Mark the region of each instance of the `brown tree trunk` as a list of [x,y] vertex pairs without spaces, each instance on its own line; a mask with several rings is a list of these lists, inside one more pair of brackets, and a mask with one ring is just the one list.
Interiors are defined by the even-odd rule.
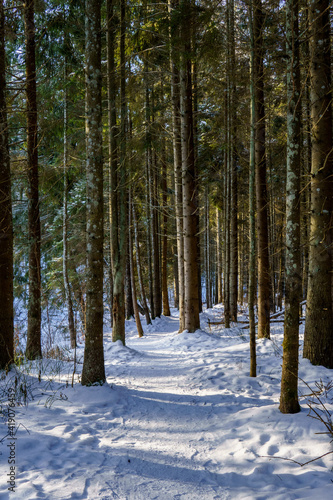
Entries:
[[38,143],[37,132],[38,127],[37,120],[36,70],[35,49],[34,0],[30,0],[24,6],[25,37],[26,55],[26,91],[27,113],[27,158],[28,180],[28,227],[29,249],[29,293],[28,316],[28,325],[26,355],[28,359],[35,359],[42,357],[41,344],[41,271],[40,254],[41,234],[39,208],[38,151],[37,147]]
[[132,206],[131,191],[130,189],[129,198],[129,253],[130,267],[132,290],[132,295],[134,316],[135,318],[138,334],[139,337],[143,337],[144,335],[139,313],[137,300],[137,296],[135,282],[134,264],[133,251],[133,236],[132,213]]
[[264,19],[261,0],[253,0],[253,21],[254,43],[254,63],[253,67],[254,79],[255,105],[255,156],[256,178],[257,230],[257,238],[258,252],[257,256],[258,264],[258,338],[270,338],[270,273],[268,239],[268,203],[266,179],[266,155],[265,132],[264,82],[263,49],[263,21]]
[[333,368],[333,323],[332,300],[332,240],[333,178],[332,123],[331,51],[330,32],[330,0],[311,0],[309,4],[310,46],[311,112],[312,159],[311,168],[311,208],[309,254],[309,274],[307,298],[307,307],[303,356],[310,360],[312,364]]
[[134,204],[132,206],[132,213],[134,232],[134,237],[136,253],[137,271],[142,303],[142,307],[143,307],[146,319],[146,325],[151,324],[151,320],[147,303],[145,290],[143,285],[142,274],[140,254],[140,248],[138,236],[138,231],[136,215]]
[[167,165],[165,155],[165,140],[163,135],[162,138],[162,174],[161,185],[162,195],[163,215],[162,238],[161,274],[162,280],[162,298],[163,316],[170,316],[170,311],[168,293],[168,280],[167,269],[168,247],[168,216],[167,211],[168,207],[167,184]]
[[10,163],[8,144],[7,116],[6,103],[5,54],[4,10],[3,5],[3,0],[1,0],[0,5],[0,177],[1,181],[0,186],[0,204],[1,208],[0,227],[0,302],[1,306],[0,323],[0,369],[7,369],[14,360],[14,334],[13,311],[13,236],[11,190]]
[[199,309],[198,288],[197,249],[198,244],[197,239],[197,224],[196,185],[194,153],[193,132],[192,95],[191,64],[190,56],[191,50],[190,44],[191,12],[191,3],[187,0],[182,1],[183,14],[181,30],[182,48],[182,55],[180,84],[181,94],[181,128],[182,162],[183,211],[184,251],[184,282],[185,286],[184,301],[184,318],[185,316],[184,328],[190,332],[193,332],[200,327]]
[[179,35],[178,20],[176,8],[179,4],[178,0],[169,0],[170,30],[170,48],[171,86],[172,108],[173,134],[173,150],[174,172],[175,196],[176,225],[177,239],[178,284],[179,310],[179,331],[184,331],[184,299],[184,246],[183,223],[183,204],[182,181],[181,165],[182,161],[181,141],[180,96],[179,57],[175,47],[177,39],[179,39]]
[[[65,86],[64,95],[64,132],[63,136],[64,140],[64,146],[63,157],[64,161],[63,170],[64,181],[63,196],[63,277],[65,292],[67,307],[69,332],[70,336],[71,348],[75,348],[77,344],[76,341],[76,330],[74,320],[72,297],[68,273],[68,217],[67,200],[69,187],[68,174],[68,143],[67,139],[68,119],[67,91]],[[67,61],[65,56],[64,67],[64,74],[65,84],[67,79]],[[65,33],[64,42],[64,50],[66,50],[68,41]]]
[[127,219],[126,166],[125,162],[126,148],[126,126],[125,61],[125,22],[126,10],[125,1],[121,0],[120,33],[120,106],[121,121],[120,128],[119,167],[117,161],[118,153],[117,140],[115,78],[115,39],[116,23],[111,0],[108,6],[108,91],[109,100],[110,158],[110,178],[111,200],[110,204],[111,220],[111,247],[113,282],[113,319],[112,338],[113,342],[120,340],[125,346],[125,300],[124,287],[126,268],[127,244]]

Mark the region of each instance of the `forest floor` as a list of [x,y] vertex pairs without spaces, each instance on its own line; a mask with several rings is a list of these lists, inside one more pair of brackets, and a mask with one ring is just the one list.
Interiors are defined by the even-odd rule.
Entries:
[[[96,387],[83,387],[79,384],[83,357],[83,344],[77,350],[78,362],[72,388],[73,361],[45,359],[38,362],[24,364],[1,379],[0,392],[3,418],[0,422],[0,468],[0,499],[48,499],[119,499],[123,500],[182,499],[272,499],[279,500],[319,498],[323,500],[333,499],[332,453],[301,467],[297,462],[301,464],[333,451],[324,423],[308,416],[311,398],[309,386],[315,389],[328,411],[333,412],[333,391],[329,390],[333,372],[322,367],[314,367],[300,356],[300,383],[300,399],[302,411],[295,415],[284,415],[279,412],[279,402],[283,324],[272,324],[272,340],[259,340],[257,344],[258,377],[249,378],[249,347],[248,330],[236,326],[225,330],[222,324],[209,327],[207,320],[216,321],[222,316],[222,309],[218,306],[201,314],[202,329],[192,334],[185,332],[178,335],[178,318],[174,309],[172,317],[157,319],[148,327],[144,325],[145,336],[138,339],[134,321],[127,322],[127,346],[111,342],[110,329],[105,331],[105,360],[107,383]],[[313,405],[324,420],[329,417],[320,406]],[[8,492],[8,477],[14,481],[14,492]],[[15,438],[6,435],[14,430],[9,425],[15,426]],[[12,457],[16,462],[11,470],[8,460]],[[67,351],[71,359],[74,353]]]

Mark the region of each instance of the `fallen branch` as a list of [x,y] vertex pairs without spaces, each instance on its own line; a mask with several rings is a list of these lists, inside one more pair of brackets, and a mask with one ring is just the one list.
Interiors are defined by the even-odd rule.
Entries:
[[330,451],[318,457],[308,461],[304,463],[301,463],[295,460],[283,457],[273,456],[260,456],[260,458],[268,458],[273,459],[271,458],[278,459],[289,461],[295,463],[300,466],[302,467],[308,464],[318,460],[328,455],[333,453],[333,451]]

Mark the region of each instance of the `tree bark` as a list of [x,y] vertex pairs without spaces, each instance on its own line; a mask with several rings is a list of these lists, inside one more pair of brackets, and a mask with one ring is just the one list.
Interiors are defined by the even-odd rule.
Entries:
[[299,4],[298,0],[286,0],[286,28],[287,44],[286,48],[288,65],[287,70],[287,96],[288,100],[287,115],[287,176],[286,185],[287,189],[286,196],[286,259],[285,274],[286,290],[284,332],[280,408],[281,413],[296,413],[300,411],[300,406],[298,400],[299,310],[299,305],[301,301],[302,289],[301,263],[300,252],[300,150],[301,146],[300,135],[301,108],[300,103],[300,74],[299,59],[298,20]]
[[87,244],[87,275],[86,280],[87,284],[86,297],[86,331],[84,359],[81,385],[101,384],[105,382],[105,377],[103,343],[103,226],[103,163],[102,140],[102,106],[101,89],[102,85],[101,62],[101,0],[86,0],[86,20],[85,31],[86,37],[85,60],[86,95],[86,165],[87,187],[87,204],[86,208],[87,218],[86,232]]
[[41,344],[41,269],[40,254],[41,234],[39,208],[38,151],[38,139],[37,134],[38,128],[37,115],[36,72],[35,49],[34,0],[29,0],[24,6],[25,39],[26,55],[26,92],[27,114],[27,157],[28,179],[28,228],[29,250],[29,292],[28,315],[28,325],[26,355],[27,359],[35,359],[42,357]]
[[270,273],[269,258],[268,235],[268,203],[266,179],[266,156],[265,123],[264,90],[263,40],[263,17],[262,4],[261,0],[253,0],[253,24],[254,46],[254,63],[253,67],[255,100],[255,157],[256,179],[257,232],[258,250],[257,258],[258,262],[258,338],[270,338]]
[[312,149],[311,176],[311,197],[309,259],[309,275],[307,297],[307,307],[303,356],[311,361],[315,365],[322,365],[328,368],[333,368],[333,330],[332,293],[332,229],[333,189],[333,154],[332,149],[331,60],[330,23],[330,0],[310,0],[309,5],[310,47],[311,123]]
[[250,377],[256,377],[256,341],[255,314],[254,310],[255,306],[256,284],[256,246],[255,223],[255,124],[255,95],[254,64],[254,44],[253,21],[253,5],[249,6],[249,18],[251,42],[250,63],[250,99],[251,121],[250,144],[249,180],[249,269],[248,298],[250,337]]
[[[125,71],[125,21],[126,9],[124,0],[121,1],[120,38],[120,108],[121,119],[119,140],[120,145],[118,149],[118,138],[116,115],[116,91],[115,68],[115,38],[117,26],[114,13],[112,0],[108,0],[107,8],[108,16],[108,90],[109,112],[109,152],[110,186],[111,195],[110,206],[111,221],[110,222],[111,232],[110,236],[113,280],[113,306],[112,311],[113,319],[112,338],[113,342],[120,340],[125,346],[125,299],[124,288],[126,268],[127,244],[127,215],[126,206],[127,202],[126,187],[126,167],[125,163],[126,147],[126,116]],[[118,163],[118,150],[119,148],[119,166]]]
[[193,332],[200,327],[198,288],[197,245],[197,225],[196,184],[193,133],[192,90],[191,67],[190,52],[191,54],[190,39],[190,31],[192,19],[191,12],[191,5],[189,0],[182,0],[182,20],[181,33],[182,45],[180,86],[181,96],[181,132],[183,207],[184,254],[184,282],[185,286],[184,301],[184,328],[190,332]]
[[179,31],[177,13],[176,9],[179,5],[179,0],[169,0],[170,32],[170,57],[171,79],[172,114],[173,132],[173,150],[174,172],[175,196],[176,225],[177,241],[178,282],[179,312],[179,332],[185,330],[184,323],[185,319],[184,310],[184,302],[185,298],[184,291],[184,246],[183,223],[183,198],[181,166],[182,162],[181,137],[180,85],[179,68],[179,57],[175,47],[177,39],[179,38]]
[[143,337],[144,335],[139,313],[137,300],[137,296],[135,282],[134,264],[133,251],[133,235],[132,212],[133,214],[132,207],[131,190],[129,190],[129,248],[129,252],[130,268],[131,278],[132,292],[133,308],[136,325],[139,337]]
[[[64,140],[63,161],[64,161],[63,168],[64,187],[63,190],[63,277],[67,308],[69,333],[70,335],[71,348],[76,348],[76,331],[74,321],[73,305],[72,300],[72,295],[69,281],[68,270],[68,217],[67,200],[69,187],[68,178],[68,143],[67,139],[68,121],[68,114],[67,91],[66,85],[67,77],[67,61],[65,55],[64,68],[64,85],[65,83],[64,92],[64,132],[63,136]],[[66,52],[67,39],[65,33],[64,40],[64,49]]]
[[0,204],[1,208],[0,227],[0,302],[1,306],[0,323],[0,369],[8,369],[9,365],[14,361],[14,332],[13,309],[13,235],[11,191],[10,160],[8,142],[8,133],[6,100],[5,51],[4,14],[3,0],[1,0],[0,5],[0,177],[1,181],[0,186]]
[[151,324],[151,320],[147,303],[145,290],[143,284],[142,273],[140,253],[140,248],[138,234],[138,227],[136,216],[135,208],[133,203],[132,208],[132,213],[134,232],[134,237],[136,252],[137,271],[142,303],[142,307],[143,307],[146,319],[146,325]]

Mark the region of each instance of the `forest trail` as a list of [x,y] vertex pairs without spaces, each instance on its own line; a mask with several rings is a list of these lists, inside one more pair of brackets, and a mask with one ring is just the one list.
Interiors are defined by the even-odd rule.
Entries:
[[[173,499],[283,499],[312,498],[319,493],[323,500],[331,498],[332,487],[329,456],[304,468],[290,462],[268,457],[280,456],[304,462],[329,450],[328,437],[314,433],[322,430],[317,422],[307,417],[306,406],[299,415],[282,415],[278,410],[281,362],[279,348],[282,338],[276,325],[273,341],[258,341],[258,378],[252,379],[248,376],[249,354],[248,340],[243,330],[216,328],[210,333],[206,320],[215,318],[222,312],[216,308],[202,315],[202,327],[208,330],[178,334],[178,317],[155,319],[153,326],[145,326],[145,337],[137,338],[134,322],[127,322],[127,347],[112,342],[110,332],[105,334],[105,360],[107,383],[101,387],[64,386],[64,381],[70,377],[71,365],[64,363],[61,372],[56,374],[52,383],[53,393],[46,391],[28,405],[17,409],[17,421],[26,427],[18,429],[17,450],[18,463],[17,494],[7,495],[5,483],[1,483],[1,499],[116,499],[128,500]],[[309,381],[329,377],[329,370],[312,366],[305,359],[302,363],[305,378]],[[52,362],[43,374],[49,379],[56,362]],[[80,346],[78,353],[82,360],[83,351]]]

